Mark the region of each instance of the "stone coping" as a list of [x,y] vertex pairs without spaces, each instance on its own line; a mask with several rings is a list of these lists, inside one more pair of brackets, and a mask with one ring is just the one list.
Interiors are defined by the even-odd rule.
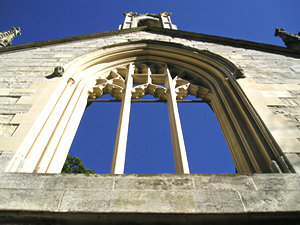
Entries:
[[64,43],[74,41],[90,39],[101,37],[137,32],[141,31],[145,31],[154,33],[167,35],[167,36],[184,38],[192,40],[214,43],[236,47],[240,47],[244,48],[279,54],[297,58],[300,58],[300,51],[289,49],[279,46],[249,41],[237,39],[223,37],[198,33],[184,31],[178,30],[173,30],[155,27],[144,26],[146,27],[139,27],[135,28],[103,32],[91,34],[69,37],[61,38],[57,39],[34,42],[23,44],[15,45],[3,48],[0,49],[0,53],[4,52],[15,51],[24,49],[40,47],[49,45],[56,44]]

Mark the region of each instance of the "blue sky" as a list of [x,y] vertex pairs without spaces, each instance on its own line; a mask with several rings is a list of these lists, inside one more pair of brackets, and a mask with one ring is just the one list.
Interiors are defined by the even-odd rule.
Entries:
[[123,12],[134,11],[140,13],[157,13],[162,11],[173,12],[172,19],[173,23],[178,25],[179,29],[189,31],[235,38],[279,45],[282,45],[281,40],[273,36],[275,27],[285,27],[287,31],[291,32],[298,33],[300,29],[300,16],[299,12],[300,4],[300,0],[212,0],[208,1],[196,0],[151,0],[147,1],[143,0],[113,0],[107,1],[93,0],[1,0],[0,15],[1,20],[0,25],[0,31],[8,30],[13,26],[20,26],[22,29],[22,35],[15,40],[14,44],[24,43],[78,35],[113,30],[117,29],[119,24],[123,22]]
[[[124,19],[123,13],[130,11],[141,13],[156,13],[164,11],[173,12],[172,21],[181,30],[247,40],[283,46],[281,39],[274,37],[275,27],[284,28],[289,32],[296,33],[300,32],[300,0],[213,0],[209,1],[193,0],[153,0],[149,1],[135,0],[102,1],[98,0],[1,0],[0,17],[0,31],[7,31],[13,26],[20,26],[22,30],[22,35],[16,38],[12,44],[18,44],[112,30],[116,30]],[[133,103],[128,140],[128,148],[125,171],[127,173],[174,173],[174,168],[171,145],[166,104]],[[206,104],[178,104],[180,112],[190,166],[193,173],[234,173],[234,167],[223,137],[214,115]],[[99,173],[108,173],[111,161],[115,133],[118,120],[119,103],[93,103],[86,111],[71,150],[73,155],[78,155],[89,168],[94,169]]]

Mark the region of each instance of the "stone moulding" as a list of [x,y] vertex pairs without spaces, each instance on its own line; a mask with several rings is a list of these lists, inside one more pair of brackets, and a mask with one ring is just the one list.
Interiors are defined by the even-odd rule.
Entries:
[[184,78],[192,83],[195,79],[208,90],[206,97],[218,120],[239,173],[247,173],[294,172],[292,168],[287,166],[283,158],[283,154],[273,138],[236,81],[236,75],[238,68],[233,64],[222,57],[207,51],[201,51],[174,44],[170,45],[164,42],[142,42],[132,43],[109,47],[87,54],[76,59],[64,66],[65,72],[55,92],[51,97],[48,103],[15,154],[5,172],[50,173],[60,173],[62,167],[85,109],[90,89],[96,85],[97,79],[107,77],[112,68],[125,67],[131,63],[150,61],[156,63],[172,64],[189,72],[189,76]]

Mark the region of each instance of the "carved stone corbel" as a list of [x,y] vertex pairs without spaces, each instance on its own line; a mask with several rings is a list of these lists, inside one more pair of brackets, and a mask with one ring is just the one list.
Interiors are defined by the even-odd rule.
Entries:
[[237,79],[241,78],[245,78],[244,70],[241,68],[236,68],[233,74],[233,76]]
[[54,72],[52,74],[53,77],[62,77],[64,72],[64,68],[61,66],[57,66],[56,68],[55,66]]

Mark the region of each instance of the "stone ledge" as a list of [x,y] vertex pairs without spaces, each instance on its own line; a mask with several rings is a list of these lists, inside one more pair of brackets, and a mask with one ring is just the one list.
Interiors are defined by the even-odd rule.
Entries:
[[49,174],[3,173],[0,176],[0,210],[28,210],[54,212],[71,212],[78,213],[82,212],[101,213],[130,213],[134,212],[145,213],[231,213],[264,212],[300,212],[300,199],[296,196],[300,196],[300,180],[298,174],[262,174],[244,175],[210,174],[174,175],[170,174],[156,175],[83,175]]
[[[118,191],[152,191],[161,190],[165,191],[174,190],[172,191],[181,190],[234,190],[238,191],[271,190],[300,190],[300,176],[294,173],[284,174],[250,174],[246,175],[236,174],[193,174],[187,175],[165,174],[159,174],[135,175],[137,174],[123,175],[95,174],[48,174],[26,173],[2,173],[0,176],[0,188],[5,188],[6,185],[10,185],[9,188],[14,189],[40,189],[63,190],[106,190],[108,189]],[[41,186],[31,184],[35,181],[43,182]],[[22,182],[22,188],[18,182]]]

